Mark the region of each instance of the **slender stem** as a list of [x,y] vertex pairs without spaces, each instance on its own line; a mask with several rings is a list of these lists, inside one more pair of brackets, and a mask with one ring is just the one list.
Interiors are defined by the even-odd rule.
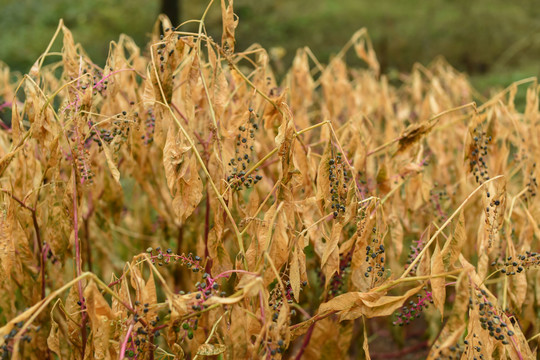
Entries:
[[298,354],[296,355],[295,360],[301,360],[302,356],[310,341],[311,337],[313,333],[316,322],[313,322],[310,326],[304,338],[302,345]]
[[[72,175],[73,179],[73,211],[74,233],[75,254],[76,272],[77,278],[80,277],[82,272],[81,267],[81,256],[79,236],[78,229],[78,213],[77,190],[77,177],[76,166],[74,162],[72,167],[73,173]],[[87,340],[87,334],[86,327],[87,317],[85,301],[83,296],[83,292],[82,279],[78,281],[79,299],[82,314],[81,317],[81,324],[82,348],[81,347],[82,359],[85,355],[86,344]]]
[[[473,107],[473,108],[477,107],[475,102],[470,102],[470,103],[449,109],[442,112],[429,119],[428,122],[435,122],[441,117],[449,113],[456,111],[461,110],[468,107]],[[370,156],[376,153],[397,142],[403,139],[404,137],[405,136],[400,136],[370,151],[366,154],[366,156]]]
[[441,232],[448,226],[455,216],[460,212],[473,196],[487,184],[491,182],[504,177],[504,175],[500,175],[490,179],[477,187],[462,203],[446,221],[434,234],[426,244],[422,250],[411,264],[407,268],[400,277],[400,279],[405,278],[419,261],[426,252],[430,246],[436,239]]
[[447,277],[461,272],[463,269],[457,269],[452,271],[438,274],[418,276],[405,278],[401,278],[391,281],[380,286],[372,289],[371,291],[376,292],[380,292],[385,291],[395,286],[406,282],[410,282],[427,280],[435,278],[443,277]]

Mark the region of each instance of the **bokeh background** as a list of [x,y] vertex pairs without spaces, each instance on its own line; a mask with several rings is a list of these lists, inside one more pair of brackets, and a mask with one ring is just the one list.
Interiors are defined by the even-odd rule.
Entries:
[[[276,47],[284,54],[277,72],[287,69],[298,47],[309,46],[321,61],[325,62],[342,47],[356,30],[367,26],[384,73],[391,74],[410,70],[415,61],[427,65],[438,55],[442,55],[457,69],[468,73],[474,86],[483,93],[495,87],[502,87],[522,78],[540,75],[540,0],[534,0],[319,0],[235,0],[235,11],[240,19],[237,35],[237,49],[241,50],[256,42],[268,49]],[[164,1],[173,2],[178,8],[172,10],[180,21],[200,18],[209,1],[202,0],[0,0],[0,60],[8,64],[12,70],[27,72],[32,64],[45,49],[61,18],[97,64],[102,65],[107,54],[110,41],[118,39],[120,32],[133,37],[140,46],[144,47],[157,16],[163,9]],[[216,0],[206,20],[208,32],[216,38],[220,39],[221,25],[219,0]],[[188,26],[184,28],[193,30],[195,25]]]

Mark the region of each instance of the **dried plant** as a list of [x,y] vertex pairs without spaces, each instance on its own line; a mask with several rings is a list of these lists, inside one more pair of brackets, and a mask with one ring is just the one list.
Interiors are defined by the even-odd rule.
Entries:
[[[112,45],[104,68],[94,64],[61,21],[47,50],[17,83],[5,65],[0,68],[0,199],[0,353],[3,359],[191,359],[214,356],[221,359],[322,358],[376,358],[379,354],[371,334],[385,334],[386,346],[397,349],[412,327],[422,328],[426,342],[396,352],[431,358],[535,359],[539,342],[539,208],[536,159],[540,159],[539,88],[536,78],[521,80],[479,106],[467,78],[439,58],[426,68],[418,64],[395,85],[382,74],[366,30],[359,30],[328,65],[322,65],[308,48],[299,49],[287,76],[278,84],[266,50],[256,44],[243,52],[234,48],[237,22],[231,2],[222,1],[223,35],[220,44],[207,35],[202,18],[198,32],[186,32],[161,16],[154,29],[151,42],[143,52],[125,35]],[[520,111],[513,101],[519,86],[529,84],[525,109]],[[348,68],[344,59],[351,48],[367,67]],[[62,52],[50,51],[60,36],[64,36]],[[11,122],[3,115],[11,108]]]

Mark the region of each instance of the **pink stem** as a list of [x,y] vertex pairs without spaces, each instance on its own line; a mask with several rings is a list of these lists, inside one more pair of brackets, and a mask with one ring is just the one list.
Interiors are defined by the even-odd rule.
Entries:
[[132,331],[134,327],[134,325],[132,322],[129,327],[123,342],[122,343],[120,350],[119,356],[119,360],[125,359],[124,358],[124,357],[126,350],[128,341],[131,336]]

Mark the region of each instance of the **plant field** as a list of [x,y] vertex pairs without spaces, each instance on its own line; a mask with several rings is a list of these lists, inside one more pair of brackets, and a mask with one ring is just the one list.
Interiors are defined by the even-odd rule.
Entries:
[[[299,49],[285,79],[276,80],[267,51],[256,44],[242,51],[234,47],[237,22],[231,2],[222,1],[222,39],[208,37],[203,19],[197,21],[199,32],[187,32],[161,17],[153,28],[151,43],[143,50],[124,34],[112,44],[104,67],[94,64],[61,21],[47,49],[25,76],[17,78],[0,64],[0,356],[4,359],[430,359],[536,359],[540,340],[540,210],[536,163],[540,158],[539,84],[535,77],[519,81],[490,99],[480,99],[464,75],[439,58],[427,67],[417,64],[396,83],[382,74],[366,29],[359,30],[328,64],[322,64],[308,47]],[[366,66],[348,68],[344,57],[356,55]],[[526,106],[514,105],[518,88],[526,90]],[[61,52],[51,50],[61,42]]]

